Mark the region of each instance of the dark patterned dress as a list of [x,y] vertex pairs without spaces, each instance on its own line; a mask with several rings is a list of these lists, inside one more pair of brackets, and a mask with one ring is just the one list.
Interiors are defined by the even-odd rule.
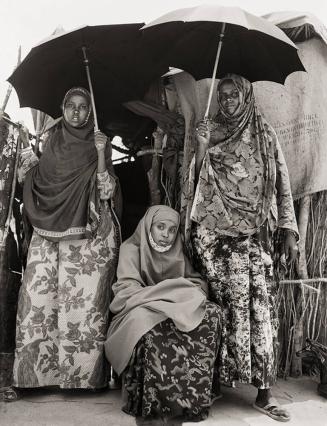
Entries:
[[236,380],[245,383],[251,383],[261,389],[272,387],[276,379],[276,362],[278,319],[276,300],[277,285],[274,280],[272,256],[260,236],[242,237],[217,236],[215,232],[195,225],[192,232],[193,247],[196,255],[196,261],[203,274],[207,278],[209,287],[209,299],[218,304],[222,309],[222,333],[218,359],[220,382],[230,383]]
[[207,416],[214,396],[212,388],[216,356],[220,340],[221,318],[219,308],[213,303],[207,302],[206,313],[202,323],[194,330],[187,333],[179,331],[171,320],[169,319],[157,325],[140,340],[135,349],[129,365],[125,371],[123,377],[127,400],[123,410],[129,414],[146,418],[182,416],[184,420],[204,420]]

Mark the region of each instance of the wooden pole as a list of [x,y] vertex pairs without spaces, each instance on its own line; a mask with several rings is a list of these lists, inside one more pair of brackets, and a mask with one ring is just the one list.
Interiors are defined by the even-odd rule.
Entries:
[[[8,103],[12,90],[12,85],[9,83],[5,98],[2,106],[1,111],[4,112]],[[21,46],[19,46],[18,51],[18,56],[16,68],[21,62]]]
[[161,204],[161,200],[160,181],[159,176],[160,178],[161,161],[158,153],[161,151],[163,138],[164,134],[163,130],[158,127],[156,131],[153,133],[154,141],[154,153],[153,153],[151,169],[148,171],[147,175],[149,184],[150,194],[150,201],[151,205]]
[[36,136],[35,147],[34,151],[36,155],[38,154],[39,150],[40,139],[41,133],[41,111],[37,110],[36,123]]
[[[302,376],[302,359],[295,354],[303,348],[303,330],[304,304],[304,297],[303,284],[302,284],[294,288],[294,297],[296,309],[295,310],[294,336],[294,341],[293,354],[291,368],[291,375],[297,377]],[[298,224],[300,237],[299,246],[299,260],[297,270],[300,279],[308,279],[308,275],[306,257],[306,239],[309,217],[311,200],[311,196],[307,195],[300,199],[299,216]]]
[[300,204],[299,217],[298,224],[300,237],[299,246],[299,252],[298,273],[300,278],[307,279],[308,277],[307,265],[306,256],[306,240],[310,209],[311,201],[311,195],[307,195],[300,199]]

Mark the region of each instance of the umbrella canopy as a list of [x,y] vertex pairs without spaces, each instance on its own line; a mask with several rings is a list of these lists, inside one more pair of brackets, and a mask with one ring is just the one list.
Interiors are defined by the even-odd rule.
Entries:
[[142,28],[146,37],[146,42],[155,60],[170,66],[182,69],[188,72],[197,80],[211,77],[217,55],[217,48],[223,24],[225,23],[222,39],[222,45],[219,60],[219,64],[216,76],[220,78],[229,73],[240,74],[251,82],[265,80],[283,83],[288,75],[295,71],[305,71],[297,53],[297,48],[289,38],[278,27],[266,20],[251,14],[237,7],[227,7],[212,5],[204,5],[202,6],[180,9],[168,13],[151,22]]
[[87,26],[62,34],[49,37],[33,48],[8,80],[14,87],[17,93],[21,107],[31,107],[39,110],[55,118],[61,115],[61,103],[66,92],[73,86],[81,86],[89,89],[85,68],[83,64],[83,46],[86,50],[93,86],[96,108],[101,118],[113,114],[123,102],[135,99],[141,98],[152,81],[166,71],[168,67],[163,67],[148,55],[142,44],[142,32],[138,30],[144,25],[142,23],[130,24],[93,26]]

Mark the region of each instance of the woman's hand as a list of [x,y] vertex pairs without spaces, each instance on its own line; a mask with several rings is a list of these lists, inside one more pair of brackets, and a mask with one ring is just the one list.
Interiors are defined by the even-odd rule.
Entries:
[[286,259],[289,262],[296,260],[298,253],[298,247],[297,243],[296,238],[293,232],[291,231],[286,230],[285,234],[284,247],[284,251]]
[[22,123],[21,122],[19,129],[19,134],[20,140],[22,144],[23,148],[27,148],[30,147],[29,136],[29,132],[26,126]]
[[195,179],[197,182],[200,171],[202,163],[209,145],[210,136],[210,132],[208,126],[208,121],[203,120],[199,122],[198,123],[195,130],[196,130],[196,136],[197,144],[195,158]]
[[210,132],[208,126],[208,122],[203,120],[202,120],[197,124],[196,129],[196,137],[198,144],[206,148],[208,147],[210,138]]
[[95,146],[98,152],[104,151],[106,147],[106,145],[108,138],[106,135],[99,130],[97,131],[95,131],[95,136],[94,140]]
[[98,130],[99,131],[95,131],[95,136],[94,140],[95,146],[97,150],[98,156],[98,165],[97,169],[98,173],[103,173],[106,169],[105,151],[107,142],[108,140],[107,136],[105,134]]

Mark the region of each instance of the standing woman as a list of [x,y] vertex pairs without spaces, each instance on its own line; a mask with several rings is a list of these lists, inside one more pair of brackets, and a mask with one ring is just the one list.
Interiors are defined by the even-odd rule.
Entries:
[[280,258],[292,260],[296,257],[298,233],[286,164],[274,130],[257,111],[251,83],[239,75],[229,75],[219,81],[217,91],[219,111],[213,120],[207,124],[201,121],[196,130],[198,146],[191,168],[188,189],[184,195],[191,202],[189,210],[190,229],[186,229],[186,235],[190,235],[192,249],[198,265],[209,285],[209,299],[217,303],[223,310],[222,339],[219,358],[220,381],[227,384],[235,380],[256,385],[258,392],[254,407],[278,421],[288,421],[290,417],[288,412],[280,407],[272,397],[270,389],[276,380],[277,371],[276,358],[278,322],[276,300],[276,280],[273,262],[276,238],[280,241]]
[[103,346],[107,330],[111,284],[114,277],[118,252],[118,224],[114,210],[118,187],[111,161],[111,147],[105,135],[99,131],[94,134],[94,124],[91,111],[91,101],[89,92],[83,88],[72,88],[66,94],[63,101],[63,117],[53,132],[40,159],[36,157],[29,146],[27,137],[22,133],[25,148],[22,152],[19,170],[19,179],[24,182],[24,207],[33,229],[18,305],[15,360],[14,367],[14,387],[29,388],[54,385],[63,388],[102,388],[107,386],[109,375],[108,365],[105,360]]

